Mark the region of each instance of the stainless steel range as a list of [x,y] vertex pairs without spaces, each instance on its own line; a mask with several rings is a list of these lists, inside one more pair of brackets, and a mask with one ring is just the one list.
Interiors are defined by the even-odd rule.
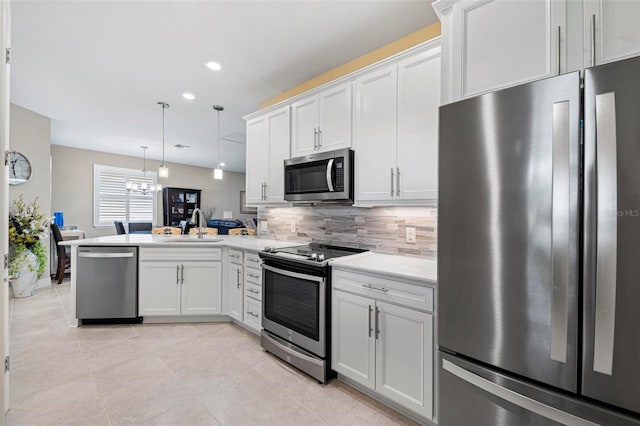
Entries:
[[330,302],[330,259],[360,253],[367,250],[312,243],[307,246],[290,247],[277,249],[268,247],[259,254],[263,261],[263,310],[261,343],[263,348],[310,375],[323,384],[330,378]]

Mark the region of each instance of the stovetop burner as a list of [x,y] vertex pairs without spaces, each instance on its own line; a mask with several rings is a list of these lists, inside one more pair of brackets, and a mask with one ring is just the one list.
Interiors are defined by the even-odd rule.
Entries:
[[320,265],[327,265],[327,260],[368,251],[364,249],[315,243],[308,244],[310,245],[279,248],[265,247],[264,253],[281,258],[285,258],[289,259],[316,263]]

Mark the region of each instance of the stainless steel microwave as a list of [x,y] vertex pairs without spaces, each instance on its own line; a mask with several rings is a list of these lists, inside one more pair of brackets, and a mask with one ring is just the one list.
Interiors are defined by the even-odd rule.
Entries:
[[353,176],[354,152],[350,148],[321,153],[315,153],[310,155],[284,160],[285,173],[284,171],[285,200],[293,202],[342,202],[346,203],[353,202]]

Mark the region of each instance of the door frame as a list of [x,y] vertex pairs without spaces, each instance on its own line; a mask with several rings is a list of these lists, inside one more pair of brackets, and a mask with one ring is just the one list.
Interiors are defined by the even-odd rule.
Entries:
[[[3,154],[9,150],[10,98],[9,94],[10,84],[10,65],[4,60],[6,50],[10,45],[10,0],[0,0],[0,49],[2,61],[0,69],[0,150]],[[2,278],[2,288],[0,292],[0,305],[2,313],[0,317],[0,352],[3,362],[9,354],[9,311],[8,268],[3,267]],[[9,200],[8,169],[6,163],[0,175],[0,227],[4,230],[8,229]],[[0,426],[5,425],[5,414],[9,408],[9,372],[5,370],[3,363],[0,367],[3,376],[2,385],[0,385]],[[0,243],[0,259],[8,254],[8,233],[2,231]]]

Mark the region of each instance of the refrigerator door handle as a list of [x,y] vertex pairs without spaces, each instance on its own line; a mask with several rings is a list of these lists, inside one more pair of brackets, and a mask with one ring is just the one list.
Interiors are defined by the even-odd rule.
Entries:
[[594,357],[593,371],[612,376],[615,328],[617,264],[617,159],[615,93],[611,92],[595,96],[596,114],[596,183],[597,204],[596,235],[596,284],[595,307]]
[[568,307],[570,232],[570,136],[569,128],[570,112],[570,105],[569,101],[553,103],[552,116],[552,287],[550,329],[550,359],[566,364],[567,355],[569,307]]
[[443,358],[442,363],[442,368],[462,380],[494,396],[524,409],[528,411],[544,417],[561,424],[580,426],[597,426],[597,424],[565,412],[551,406],[542,403],[494,383],[463,368]]

